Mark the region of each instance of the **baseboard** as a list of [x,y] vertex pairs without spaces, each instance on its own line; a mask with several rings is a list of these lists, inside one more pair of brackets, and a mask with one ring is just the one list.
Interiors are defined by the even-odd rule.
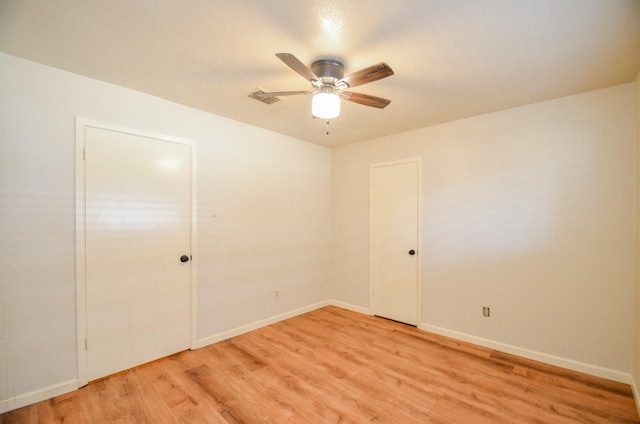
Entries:
[[418,326],[420,329],[485,347],[502,352],[511,354],[572,370],[592,375],[627,384],[631,384],[633,380],[631,374],[573,360],[527,349],[499,342],[444,328],[423,323]]
[[336,300],[326,300],[290,311],[262,320],[251,323],[210,336],[197,340],[192,349],[196,349],[216,343],[266,326],[318,309],[329,305],[338,307],[360,313],[370,315],[369,309]]
[[198,339],[192,349],[196,349],[210,345],[260,328],[300,315],[329,305],[332,303],[327,300],[310,305],[287,312],[265,319],[251,323],[210,336],[204,338]]
[[11,398],[0,400],[0,414],[51,398],[57,396],[74,391],[79,388],[79,381],[76,379],[30,392]]
[[349,310],[355,312],[367,315],[371,315],[371,313],[370,309],[347,303],[335,300],[330,300],[329,303],[330,305]]
[[635,378],[634,378],[632,374],[631,382],[631,386],[635,402],[636,408],[638,412],[639,416],[640,414],[640,393],[637,386]]

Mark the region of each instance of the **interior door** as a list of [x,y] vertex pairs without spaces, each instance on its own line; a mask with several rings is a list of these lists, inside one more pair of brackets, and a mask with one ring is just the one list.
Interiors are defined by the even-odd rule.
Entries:
[[418,247],[419,231],[419,181],[420,161],[416,160],[371,165],[371,235],[371,306],[373,314],[417,326],[419,317],[419,253]]
[[191,145],[100,128],[85,127],[85,174],[86,340],[88,380],[92,380],[187,349],[190,343],[190,284],[191,186]]

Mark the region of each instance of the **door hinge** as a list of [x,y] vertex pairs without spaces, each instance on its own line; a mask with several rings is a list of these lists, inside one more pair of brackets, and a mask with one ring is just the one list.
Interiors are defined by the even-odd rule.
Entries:
[[83,148],[83,160],[87,161],[86,160],[86,148],[87,147]]
[[84,340],[85,347],[85,351],[88,351],[88,340],[86,337]]

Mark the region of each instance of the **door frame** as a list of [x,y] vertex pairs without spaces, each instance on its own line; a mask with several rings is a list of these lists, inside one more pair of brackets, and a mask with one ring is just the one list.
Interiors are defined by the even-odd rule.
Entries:
[[195,349],[197,338],[197,266],[198,262],[197,247],[197,226],[196,145],[194,141],[146,131],[128,128],[112,124],[92,120],[76,116],[75,125],[75,201],[76,223],[75,231],[76,251],[76,299],[78,387],[85,386],[88,382],[87,318],[86,242],[86,205],[85,164],[86,128],[95,128],[170,142],[189,145],[191,149],[191,220],[190,243],[191,259],[190,286],[190,349]]
[[417,229],[417,244],[416,248],[417,252],[417,288],[416,292],[417,322],[416,324],[418,328],[422,323],[422,265],[421,250],[422,244],[421,240],[422,226],[422,157],[413,157],[411,158],[375,163],[370,164],[369,169],[369,239],[369,295],[370,315],[374,315],[373,307],[374,303],[374,257],[373,253],[374,247],[374,202],[375,198],[374,181],[374,173],[375,169],[385,167],[405,164],[410,163],[416,163],[417,169]]

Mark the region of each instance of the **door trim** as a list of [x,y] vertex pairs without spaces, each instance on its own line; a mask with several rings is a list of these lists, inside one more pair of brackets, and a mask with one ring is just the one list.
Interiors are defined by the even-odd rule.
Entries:
[[191,256],[190,289],[190,348],[194,350],[197,340],[197,267],[198,263],[197,246],[197,197],[196,143],[190,140],[139,130],[123,127],[107,123],[91,120],[76,116],[75,128],[75,208],[76,224],[75,228],[76,256],[76,296],[78,387],[85,386],[88,382],[88,352],[86,347],[87,333],[87,291],[86,268],[86,224],[85,215],[86,209],[85,164],[86,128],[94,128],[156,139],[175,143],[186,144],[191,147],[191,222],[190,245]]
[[417,298],[417,326],[422,325],[422,256],[421,258],[422,246],[421,238],[422,230],[422,157],[414,157],[405,159],[370,164],[369,169],[369,238],[369,307],[370,315],[374,315],[374,283],[373,279],[374,275],[374,263],[373,259],[374,239],[373,235],[374,231],[374,182],[373,178],[375,169],[384,167],[404,164],[409,163],[416,163],[417,171],[417,251],[418,258],[417,265],[417,290],[416,294]]

